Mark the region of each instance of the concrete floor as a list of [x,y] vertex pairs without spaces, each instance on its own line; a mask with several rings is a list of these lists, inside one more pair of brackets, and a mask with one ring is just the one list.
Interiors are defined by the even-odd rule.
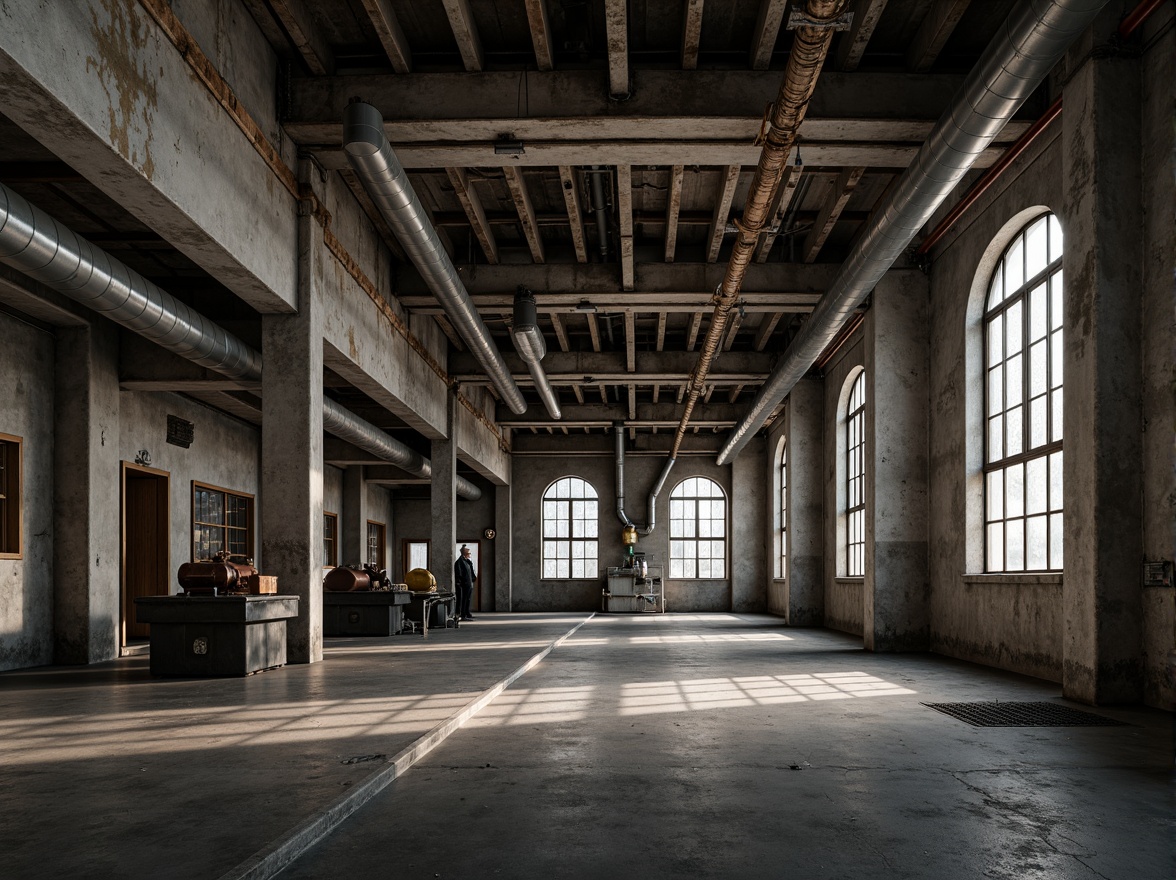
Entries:
[[[1060,700],[1057,685],[927,655],[869,655],[855,638],[823,630],[789,630],[767,615],[684,615],[595,617],[281,874],[281,878],[666,877],[846,877],[1173,878],[1176,874],[1172,714],[1149,710],[1097,709],[1132,726],[1095,728],[975,728],[924,707],[921,701]],[[482,615],[462,630],[383,640],[329,640],[327,661],[241,679],[160,681],[147,676],[145,657],[82,669],[48,669],[0,676],[0,828],[7,877],[245,877],[275,841],[311,839],[314,818],[345,807],[349,795],[389,769],[387,761],[583,620],[586,615]]]

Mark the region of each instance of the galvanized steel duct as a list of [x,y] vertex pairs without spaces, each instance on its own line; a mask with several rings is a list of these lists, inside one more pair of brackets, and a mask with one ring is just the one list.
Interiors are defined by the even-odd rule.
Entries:
[[254,382],[261,379],[261,354],[146,279],[107,252],[85,240],[9,188],[0,183],[0,260],[34,279],[193,362],[231,378]]
[[[629,526],[634,525],[624,510],[625,497],[624,488],[624,423],[614,423],[616,475],[616,512],[622,524]],[[654,531],[656,523],[656,501],[676,461],[676,457],[669,457],[666,462],[648,498],[647,525],[636,529],[640,535],[647,536]]]
[[357,101],[347,105],[344,120],[343,143],[347,158],[380,212],[445,311],[448,317],[512,412],[522,415],[527,409],[526,402],[476,309],[412,187],[404,170],[387,141],[380,112],[369,104]]
[[716,458],[720,465],[732,460],[764,423],[771,412],[803,376],[842,327],[980,155],[1059,60],[1069,45],[1088,27],[1107,0],[1028,0],[1017,4],[883,206],[879,207],[831,286],[763,386]]
[[677,456],[693,410],[705,386],[706,378],[725,333],[728,314],[737,301],[743,280],[762,232],[770,217],[772,197],[778,185],[798,130],[803,120],[833,35],[833,26],[847,0],[809,0],[803,14],[808,22],[796,28],[792,48],[776,100],[771,109],[770,122],[759,161],[748,194],[742,219],[735,222],[738,232],[722,284],[713,297],[715,306],[697,363],[689,378],[685,408],[678,427],[670,455]]
[[[375,426],[367,422],[329,398],[323,398],[323,426],[326,431],[408,472],[425,479],[431,479],[431,464],[429,460]],[[456,489],[458,496],[468,500],[478,500],[481,496],[481,491],[476,485],[462,477],[456,476]]]
[[[115,322],[159,344],[162,348],[231,378],[257,383],[262,377],[262,354],[147,280],[108,253],[85,240],[4,185],[0,183],[0,260]],[[324,397],[324,429],[411,473],[427,478],[431,473],[431,463],[389,435]],[[458,476],[458,495],[474,501],[482,494],[477,486]]]
[[599,166],[592,166],[588,172],[592,197],[592,207],[595,214],[595,222],[598,240],[598,244],[602,262],[607,261],[609,248],[608,243],[608,223],[607,204],[604,192],[603,175],[608,174],[607,170]]
[[537,322],[537,310],[534,294],[521,285],[516,292],[511,333],[516,350],[527,365],[540,397],[549,415],[556,420],[561,419],[561,410],[557,395],[550,383],[540,362],[546,353],[545,341]]

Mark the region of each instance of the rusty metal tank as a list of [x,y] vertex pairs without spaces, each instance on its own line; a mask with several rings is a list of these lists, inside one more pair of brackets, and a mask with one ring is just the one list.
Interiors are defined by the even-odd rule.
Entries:
[[324,589],[331,592],[368,591],[391,588],[386,572],[369,565],[347,565],[331,569],[324,578]]
[[221,550],[212,560],[185,563],[180,566],[178,573],[179,584],[187,593],[197,595],[208,595],[249,592],[258,579],[260,574],[254,566],[251,558],[240,555],[233,555]]

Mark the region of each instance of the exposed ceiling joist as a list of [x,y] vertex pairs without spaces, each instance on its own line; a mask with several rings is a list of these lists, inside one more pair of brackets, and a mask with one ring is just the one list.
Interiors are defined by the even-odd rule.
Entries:
[[559,166],[560,181],[566,208],[569,226],[575,251],[577,262],[582,263],[587,263],[587,250],[584,231],[583,214],[580,202],[580,193],[574,170],[571,166]]
[[605,19],[609,69],[609,95],[616,98],[628,97],[630,93],[629,81],[630,77],[628,51],[628,0],[605,0]]
[[447,15],[466,71],[481,71],[484,67],[484,55],[482,46],[468,0],[442,0]]
[[411,73],[412,57],[409,45],[389,0],[359,0],[394,70],[399,74]]
[[536,64],[539,71],[551,71],[554,67],[554,61],[550,23],[545,0],[525,0],[526,11],[536,59]]
[[536,218],[535,212],[522,170],[516,167],[503,167],[504,175],[518,214],[521,227],[535,263],[541,264],[546,261],[545,248]]
[[938,0],[932,4],[927,13],[908,49],[906,58],[908,70],[923,73],[929,71],[969,6],[971,0]]
[[699,48],[702,24],[704,0],[686,0],[683,25],[682,52],[682,69],[687,70],[697,69]]
[[803,258],[806,263],[814,262],[866,169],[861,167],[851,167],[843,170],[834,182],[829,196],[823,204],[816,221],[806,237],[802,250]]
[[835,66],[838,71],[852,71],[857,69],[870,39],[887,4],[887,0],[854,0],[852,7],[852,21],[849,30],[841,35],[839,44],[835,57]]
[[709,234],[709,244],[707,254],[707,262],[714,263],[717,259],[727,227],[731,207],[738,184],[741,169],[741,165],[728,165],[720,181],[719,188],[716,198],[716,204]]
[[334,55],[328,43],[302,0],[269,0],[269,6],[286,31],[298,52],[312,73],[320,76],[333,74],[335,66]]
[[754,30],[749,62],[752,70],[767,70],[770,65],[771,58],[787,6],[787,0],[761,0],[757,19]]
[[667,196],[666,227],[665,238],[665,262],[670,263],[674,262],[678,229],[678,218],[680,213],[684,172],[684,165],[673,165],[670,171],[669,190]]
[[467,170],[463,168],[447,168],[446,173],[463,208],[470,225],[489,263],[496,264],[499,260],[498,246],[488,220],[480,197],[470,181]]

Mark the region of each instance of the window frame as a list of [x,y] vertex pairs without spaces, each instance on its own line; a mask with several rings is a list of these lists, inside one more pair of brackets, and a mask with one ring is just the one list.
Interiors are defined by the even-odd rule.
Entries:
[[[191,502],[190,511],[192,530],[190,553],[192,562],[200,561],[197,555],[197,541],[196,532],[198,526],[223,529],[221,548],[228,551],[229,529],[245,532],[245,553],[241,554],[249,558],[255,558],[255,495],[196,480],[191,480]],[[230,526],[224,523],[215,523],[197,519],[197,509],[196,504],[197,494],[200,490],[219,493],[225,496],[222,510],[227,513],[227,502],[229,497],[237,498],[246,501],[246,527]]]
[[[1005,245],[984,288],[984,305],[981,317],[982,421],[983,569],[986,574],[1018,574],[1061,573],[1065,564],[1062,534],[1064,527],[1063,467],[1064,353],[1064,235],[1057,215],[1047,211],[1026,221]],[[1045,266],[1026,278],[1030,232],[1044,224]],[[1038,462],[1045,464],[1040,483],[1043,507],[1030,514],[1030,468]],[[1031,567],[1031,521],[1041,519],[1044,524],[1041,551],[1045,567]],[[1041,399],[1045,442],[1033,447],[1032,404]],[[1019,451],[1007,455],[1009,416],[1015,409],[1020,422]],[[1043,391],[1033,395],[1033,349],[1042,346]],[[1010,525],[1019,520],[1020,567],[1010,569]],[[1020,261],[1020,283],[1009,293],[1006,267],[1015,249]],[[1034,338],[1034,295],[1041,290],[1044,333]],[[1000,531],[1000,567],[994,566],[993,527]],[[1017,398],[1010,397],[1010,368],[1018,370]],[[1017,321],[1018,346],[1010,348],[1010,316]],[[999,380],[1002,407],[994,412],[992,394]],[[993,452],[994,422],[1000,433],[1000,456]],[[1013,509],[1007,502],[1013,489],[1020,495],[1019,507]],[[993,328],[1000,334],[1000,351],[994,356]],[[1000,302],[992,303],[999,279]],[[1000,505],[994,502],[999,483]],[[1059,241],[1054,255],[1054,235]]]
[[[863,578],[865,574],[865,490],[866,484],[865,461],[865,410],[867,403],[865,373],[864,368],[853,378],[846,404],[845,425],[845,479],[844,483],[845,499],[845,576],[849,578]],[[854,399],[860,389],[860,398],[855,407]]]
[[778,506],[779,524],[778,533],[780,544],[778,559],[778,569],[777,578],[786,580],[788,569],[788,501],[787,497],[788,481],[787,455],[788,451],[787,438],[782,438],[780,449],[778,468],[779,491]]
[[[567,581],[598,580],[601,576],[600,553],[600,495],[588,479],[572,474],[562,476],[554,480],[544,489],[540,503],[540,580],[557,581]],[[550,502],[567,501],[566,535],[548,533],[549,523],[560,523],[562,519],[548,516],[546,504]],[[550,494],[558,491],[557,487],[564,481],[578,481],[592,494],[578,498],[570,494],[565,497]],[[579,577],[573,574],[574,569],[573,544],[578,541],[584,543],[584,575]],[[571,501],[593,501],[596,506],[596,517],[586,515],[577,519],[574,515],[574,506]],[[566,544],[567,556],[548,556],[551,544]],[[593,524],[590,530],[594,534],[574,535],[577,521],[585,523],[585,530],[589,531],[588,522]],[[568,574],[564,576],[558,575],[559,563],[566,561]],[[549,561],[555,563],[557,574],[547,575]],[[591,575],[587,563],[589,559],[594,560]],[[589,544],[593,554],[588,555]]]
[[324,510],[323,563],[323,568],[333,568],[338,566],[338,514],[330,512]]
[[23,438],[15,435],[0,433],[0,560],[23,560]]
[[[703,475],[696,474],[681,480],[670,493],[669,538],[670,553],[667,578],[675,580],[696,580],[705,581],[728,580],[730,576],[730,521],[730,508],[726,491],[719,482]],[[702,559],[697,553],[698,544],[703,540],[714,542],[716,537],[712,535],[702,536],[701,532],[698,502],[703,500],[712,502],[717,499],[712,495],[683,495],[678,493],[690,480],[704,480],[718,489],[718,499],[723,503],[723,534],[717,538],[723,545],[721,557],[708,557],[711,562],[718,558],[722,561],[722,573],[703,576],[698,573]],[[693,520],[693,536],[675,534],[676,523],[689,522],[687,518],[674,516],[674,501],[695,501]],[[675,543],[692,542],[695,546],[695,553],[692,559],[684,555],[676,557],[674,553]],[[675,562],[694,562],[694,575],[673,575]],[[712,516],[704,518],[712,523],[716,518]]]
[[[368,519],[366,523],[365,547],[366,563],[382,570],[387,569],[387,528],[386,523]],[[374,562],[371,558],[373,546],[373,527],[375,527],[377,540],[376,546],[378,559]]]

